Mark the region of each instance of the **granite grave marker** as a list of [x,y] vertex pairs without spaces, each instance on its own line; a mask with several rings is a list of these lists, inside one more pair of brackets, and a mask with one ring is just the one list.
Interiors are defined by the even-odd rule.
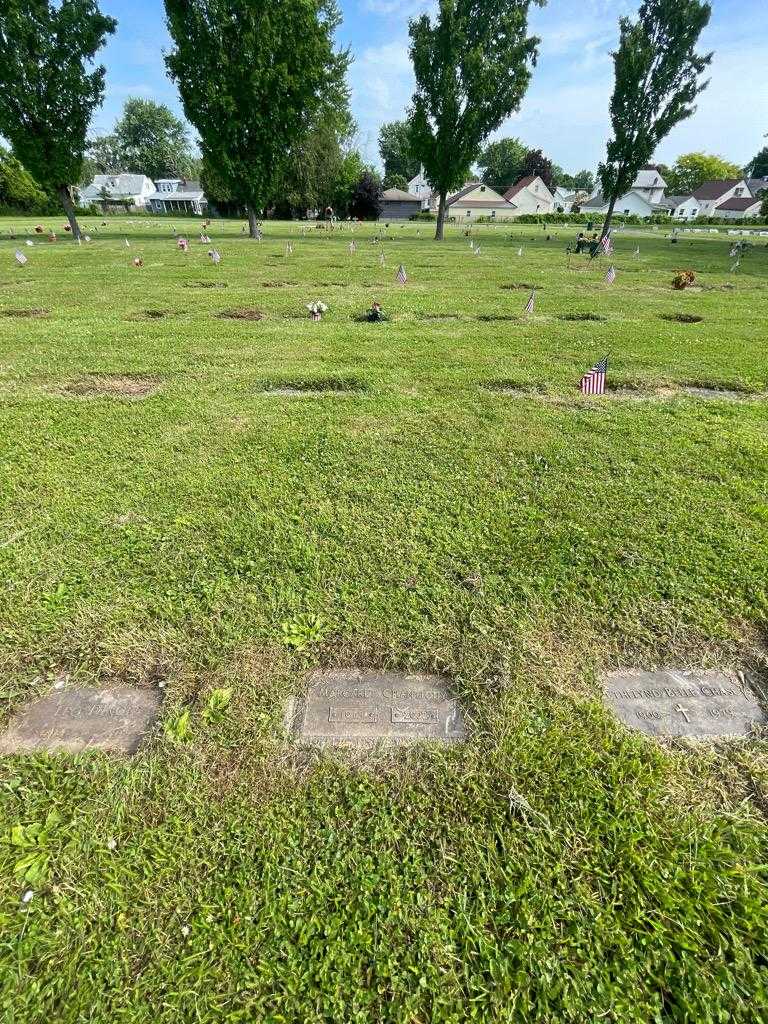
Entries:
[[655,737],[725,738],[750,736],[759,727],[768,725],[768,721],[758,701],[759,686],[747,682],[734,672],[711,670],[667,670],[656,671],[624,670],[608,674],[603,680],[603,696],[606,703],[626,726]]
[[7,728],[0,736],[0,754],[30,753],[43,751],[76,753],[93,749],[131,754],[135,752],[141,740],[157,721],[160,713],[161,694],[149,690],[125,687],[107,689],[80,688],[53,692],[23,707],[11,720]]
[[293,735],[301,742],[313,745],[344,745],[367,746],[379,743],[401,744],[424,740],[452,743],[466,739],[466,727],[456,700],[452,697],[444,680],[437,676],[351,669],[315,672],[310,679],[306,696],[294,700],[289,708],[288,725]]

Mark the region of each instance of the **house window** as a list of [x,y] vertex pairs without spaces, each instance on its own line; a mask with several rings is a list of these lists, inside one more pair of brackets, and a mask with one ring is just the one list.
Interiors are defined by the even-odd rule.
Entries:
[[734,191],[734,195],[738,197],[742,195],[743,192],[743,188],[739,187],[737,187]]
[[466,217],[470,217],[471,215],[471,210],[467,209],[466,212]]
[[623,212],[624,215],[630,215],[630,211],[629,208],[625,208]]
[[491,217],[494,218],[496,217],[496,210],[494,209],[492,210],[491,211]]
[[691,211],[691,214],[694,218],[698,213],[699,212],[697,208],[695,208]]
[[481,192],[485,192],[485,186],[481,186],[480,189]]

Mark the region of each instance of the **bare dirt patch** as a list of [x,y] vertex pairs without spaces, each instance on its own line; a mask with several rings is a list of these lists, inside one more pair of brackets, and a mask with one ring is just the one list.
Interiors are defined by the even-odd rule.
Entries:
[[512,314],[481,314],[476,317],[477,321],[488,322],[513,322],[519,320],[519,316]]
[[717,400],[746,401],[759,397],[752,393],[729,388],[710,385],[691,384],[691,385],[681,385],[679,392],[685,395],[706,400]]
[[461,318],[460,314],[456,313],[421,313],[416,315],[418,319],[430,321],[431,320],[436,321],[457,320]]
[[522,282],[518,283],[508,283],[500,285],[500,288],[504,290],[516,290],[525,291],[540,290],[544,287],[541,285],[536,285],[529,283]]
[[220,318],[251,321],[259,321],[265,318],[265,313],[255,308],[243,307],[222,311],[216,315]]
[[212,289],[223,289],[228,287],[227,282],[189,282],[185,284],[185,287],[191,288]]
[[690,324],[703,322],[704,318],[698,315],[686,313],[670,313],[666,314],[659,314],[660,319],[670,322],[676,322]]
[[292,287],[297,286],[298,282],[292,281],[264,281],[260,285],[265,288],[275,288]]
[[557,319],[565,321],[578,321],[601,322],[607,321],[607,317],[590,312],[572,312],[558,315]]
[[157,391],[160,383],[157,378],[145,375],[93,373],[86,374],[64,386],[62,390],[63,394],[76,397],[111,397],[136,399],[148,397]]
[[150,320],[156,320],[163,319],[172,315],[170,311],[159,309],[148,309],[136,313],[128,317],[129,320],[139,321]]
[[44,317],[48,315],[49,311],[44,308],[32,308],[28,309],[7,309],[2,311],[2,316],[17,318],[29,318]]

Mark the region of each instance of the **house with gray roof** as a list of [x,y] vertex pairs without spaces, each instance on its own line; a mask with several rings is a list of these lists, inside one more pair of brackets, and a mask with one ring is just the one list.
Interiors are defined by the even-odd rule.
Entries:
[[148,205],[152,212],[159,213],[184,213],[198,215],[206,214],[208,203],[200,183],[183,179],[158,179],[156,183],[156,190],[148,198]]
[[422,201],[420,196],[394,187],[383,191],[381,198],[381,210],[379,216],[380,220],[408,219],[419,213],[422,207]]
[[121,173],[117,174],[97,174],[89,185],[79,189],[80,202],[85,205],[100,203],[106,204],[113,203],[133,208],[142,209],[146,207],[148,198],[155,190],[155,184],[144,174]]

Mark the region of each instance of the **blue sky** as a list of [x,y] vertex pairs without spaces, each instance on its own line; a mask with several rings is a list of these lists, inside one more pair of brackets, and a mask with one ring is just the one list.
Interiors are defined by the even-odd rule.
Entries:
[[[492,136],[515,135],[532,147],[538,147],[568,171],[594,167],[601,158],[608,129],[608,106],[612,85],[612,64],[609,56],[617,41],[617,19],[637,6],[622,0],[552,0],[544,9],[532,8],[531,27],[541,38],[540,55],[530,88],[519,111]],[[762,138],[768,131],[768,23],[758,3],[714,0],[712,20],[702,39],[701,48],[715,51],[709,87],[699,99],[697,114],[674,129],[655,156],[659,161],[670,162],[680,153],[698,149],[718,153],[743,165],[768,141]],[[408,53],[408,18],[431,8],[426,0],[340,0],[344,19],[338,42],[350,46],[355,59],[349,74],[353,112],[359,124],[358,146],[369,161],[378,162],[377,135],[381,122],[401,117],[414,89]],[[164,74],[163,51],[169,47],[162,0],[105,0],[103,8],[118,19],[118,30],[103,53],[108,70],[106,101],[94,120],[93,132],[109,131],[126,98],[133,95],[155,99],[182,113],[176,89]]]

